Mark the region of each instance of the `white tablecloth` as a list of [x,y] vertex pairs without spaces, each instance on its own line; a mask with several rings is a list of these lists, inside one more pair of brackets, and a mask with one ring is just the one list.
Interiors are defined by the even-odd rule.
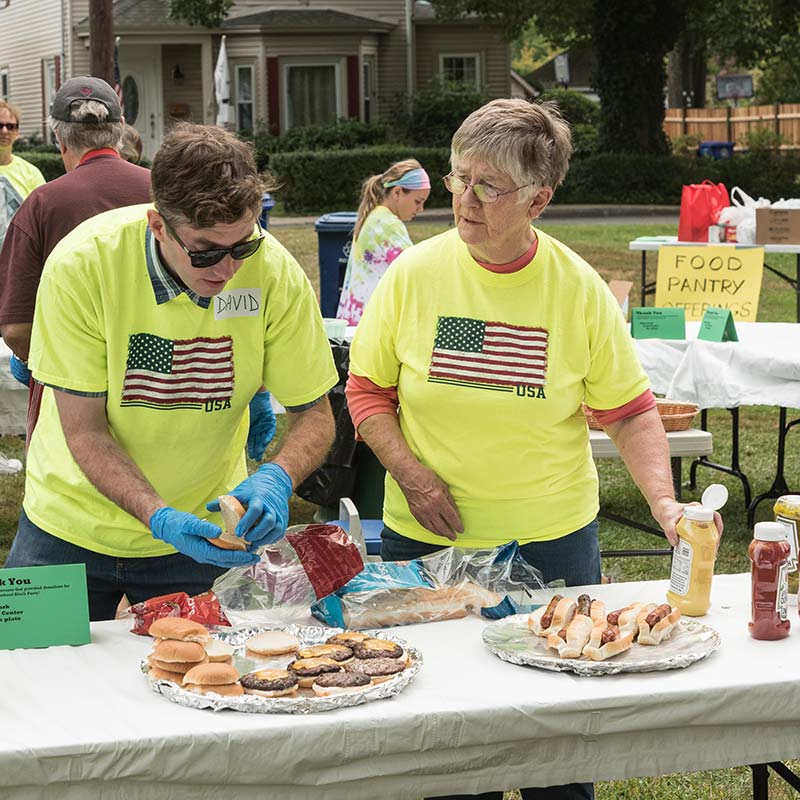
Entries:
[[641,362],[650,379],[653,390],[673,400],[696,403],[702,408],[729,408],[750,405],[766,405],[800,409],[800,323],[735,323],[739,342],[708,342],[696,338],[700,322],[686,322],[686,340],[636,339],[636,347]]
[[[4,691],[0,695],[0,798],[118,798],[147,800],[220,797],[263,798],[406,798],[585,780],[616,779],[781,760],[800,756],[800,624],[792,607],[793,635],[779,642],[757,642],[748,637],[749,575],[715,577],[711,611],[703,621],[721,632],[723,647],[709,658],[683,670],[585,679],[501,662],[482,645],[481,632],[486,623],[476,618],[395,629],[424,654],[424,665],[414,682],[397,698],[306,717],[204,711],[181,707],[152,692],[137,665],[151,641],[128,633],[124,621],[92,624],[92,645],[0,653]],[[634,600],[663,600],[666,582],[596,586],[593,592],[614,608]]]

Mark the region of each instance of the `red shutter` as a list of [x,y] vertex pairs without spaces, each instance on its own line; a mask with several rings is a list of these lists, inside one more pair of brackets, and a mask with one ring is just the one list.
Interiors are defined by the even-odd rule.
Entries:
[[55,87],[57,92],[60,89],[62,81],[61,64],[62,59],[60,55],[56,55],[54,58],[55,68]]
[[359,86],[359,57],[356,55],[347,56],[347,100],[348,104],[347,115],[349,119],[356,119],[360,118],[359,107],[359,99],[360,95]]
[[268,126],[271,134],[276,136],[280,135],[280,115],[279,92],[279,66],[277,57],[267,57],[266,62]]

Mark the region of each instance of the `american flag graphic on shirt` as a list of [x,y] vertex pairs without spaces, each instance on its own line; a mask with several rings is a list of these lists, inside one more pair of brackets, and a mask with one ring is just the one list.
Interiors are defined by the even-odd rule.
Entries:
[[518,326],[497,322],[460,317],[439,317],[428,376],[429,382],[446,383],[499,391],[514,392],[516,387],[544,387],[546,378],[548,333],[546,329]]
[[228,400],[232,397],[234,381],[233,364],[233,343],[231,337],[173,340],[146,333],[136,333],[129,338],[128,356],[122,392],[121,406],[135,405],[163,409],[202,408],[207,401]]

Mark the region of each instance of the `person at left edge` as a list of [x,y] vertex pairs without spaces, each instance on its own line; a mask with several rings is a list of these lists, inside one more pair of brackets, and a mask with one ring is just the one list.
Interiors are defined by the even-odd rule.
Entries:
[[[257,224],[264,188],[249,147],[221,128],[181,124],[170,131],[152,164],[153,206],[136,206],[106,212],[80,225],[56,246],[42,274],[32,335],[30,363],[35,379],[45,385],[40,418],[29,446],[25,494],[19,526],[6,566],[85,562],[92,619],[111,619],[123,593],[132,603],[171,591],[202,592],[227,568],[257,562],[256,549],[283,536],[288,520],[288,501],[294,486],[319,465],[333,441],[333,423],[326,392],[338,381],[315,295],[305,274],[288,252]],[[288,431],[275,458],[247,478],[244,453],[250,399],[261,385],[268,385],[288,411]],[[250,552],[220,550],[206,541],[219,535],[216,497],[233,493],[248,510],[237,528]]]
[[36,188],[44,184],[45,180],[39,169],[24,159],[12,153],[13,146],[19,137],[20,113],[16,107],[0,99],[0,247],[2,245],[9,222],[26,197]]

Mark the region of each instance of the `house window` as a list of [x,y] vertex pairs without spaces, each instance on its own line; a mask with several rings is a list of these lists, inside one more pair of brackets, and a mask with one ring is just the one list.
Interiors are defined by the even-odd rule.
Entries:
[[250,131],[254,130],[253,81],[254,71],[252,66],[236,66],[236,108],[238,131]]
[[7,66],[0,68],[0,99],[1,99],[7,102],[10,96],[9,77],[9,69]]
[[340,78],[338,64],[334,63],[319,64],[285,65],[286,128],[325,124],[334,122],[340,117],[344,116],[340,96]]
[[363,73],[362,77],[363,93],[363,121],[367,123],[373,121],[377,108],[375,95],[376,91],[375,82],[375,55],[364,56],[363,63]]
[[444,83],[458,83],[471,85],[478,89],[480,88],[479,71],[479,54],[441,54],[440,59],[440,72]]

